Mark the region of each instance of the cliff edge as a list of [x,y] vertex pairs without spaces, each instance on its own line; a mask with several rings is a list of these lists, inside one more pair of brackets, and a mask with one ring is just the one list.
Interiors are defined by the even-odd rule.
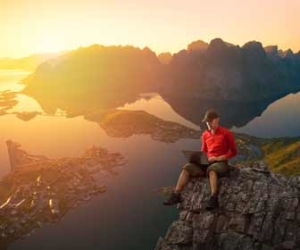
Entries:
[[261,162],[256,166],[241,168],[232,168],[227,176],[220,179],[219,184],[219,208],[212,212],[205,211],[205,205],[210,195],[208,179],[194,179],[186,186],[183,192],[183,202],[178,205],[179,212],[179,216],[178,220],[172,223],[167,232],[165,238],[159,238],[155,250],[227,250],[243,249],[252,250],[257,249],[261,250],[300,249],[300,207],[299,202],[300,192],[300,176],[295,176],[290,178],[275,174],[269,171],[267,167]]

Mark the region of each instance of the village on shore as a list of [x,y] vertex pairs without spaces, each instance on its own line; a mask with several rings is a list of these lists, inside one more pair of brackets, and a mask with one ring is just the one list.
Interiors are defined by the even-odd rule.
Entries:
[[79,158],[73,158],[51,159],[44,156],[37,156],[29,154],[20,148],[20,143],[9,141],[6,142],[8,149],[11,166],[11,173],[4,177],[0,184],[2,189],[7,189],[7,194],[0,198],[0,241],[8,243],[30,235],[37,228],[42,227],[44,223],[55,222],[59,220],[67,211],[79,205],[80,203],[88,201],[95,195],[106,192],[107,186],[99,184],[98,174],[108,175],[106,174],[117,175],[120,167],[126,163],[124,157],[118,153],[109,153],[106,149],[94,146],[86,150],[85,154]]

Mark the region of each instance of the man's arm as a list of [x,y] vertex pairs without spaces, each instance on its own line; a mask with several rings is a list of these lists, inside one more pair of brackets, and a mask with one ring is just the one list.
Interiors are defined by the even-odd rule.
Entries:
[[202,140],[202,144],[201,151],[207,153],[208,152],[206,143],[205,139],[204,134],[202,134],[201,139]]
[[233,134],[230,130],[227,134],[226,132],[226,138],[225,136],[229,149],[228,151],[225,155],[226,160],[228,160],[228,159],[233,157],[237,154],[237,150]]

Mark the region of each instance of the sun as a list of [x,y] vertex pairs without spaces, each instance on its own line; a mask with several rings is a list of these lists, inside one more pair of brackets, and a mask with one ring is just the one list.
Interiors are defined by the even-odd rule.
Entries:
[[62,38],[63,37],[47,35],[49,36],[44,36],[37,39],[35,46],[35,51],[40,53],[43,52],[58,52],[63,50],[64,48],[64,43]]

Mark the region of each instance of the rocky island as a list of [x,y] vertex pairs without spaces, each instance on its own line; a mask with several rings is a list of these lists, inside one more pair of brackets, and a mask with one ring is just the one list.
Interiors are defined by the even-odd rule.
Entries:
[[149,135],[154,140],[169,143],[173,143],[181,139],[199,139],[202,132],[199,130],[192,129],[177,123],[176,122],[166,121],[148,113],[144,111],[113,110],[105,113],[99,122],[100,127],[111,137],[120,137],[124,138],[129,137],[133,135]]
[[124,157],[118,153],[109,153],[106,149],[94,146],[86,150],[83,156],[78,158],[67,158],[53,159],[43,156],[32,155],[21,149],[19,143],[8,140],[7,145],[11,167],[11,173],[4,177],[0,183],[0,241],[3,246],[8,244],[20,238],[28,236],[38,227],[42,227],[44,223],[55,222],[61,218],[68,210],[77,206],[81,203],[90,200],[92,196],[106,191],[107,187],[101,184],[97,178],[97,174],[110,174],[114,175],[118,174],[118,168],[126,163]]
[[16,96],[16,92],[9,91],[5,90],[7,91],[1,91],[0,94],[0,116],[3,115],[7,114],[7,112],[5,112],[15,106],[18,102],[19,101],[15,100]]

